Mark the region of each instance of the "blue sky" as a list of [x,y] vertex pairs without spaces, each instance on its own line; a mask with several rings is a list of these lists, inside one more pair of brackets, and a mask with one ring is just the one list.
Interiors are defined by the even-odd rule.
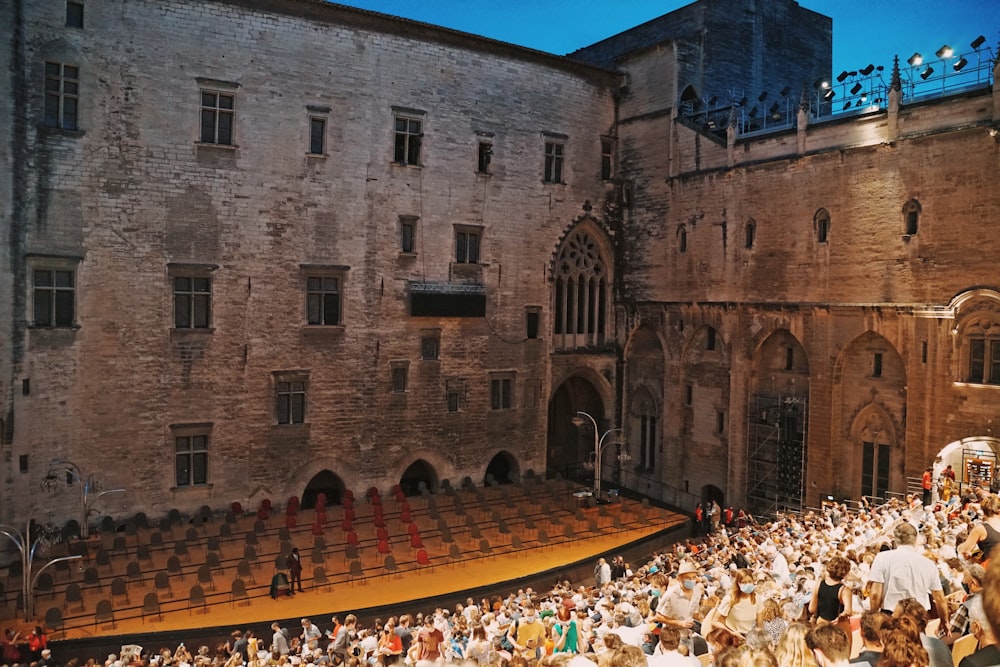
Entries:
[[[439,0],[340,0],[344,4],[443,26],[557,54],[565,54],[688,4],[690,0]],[[872,63],[890,68],[893,55],[898,54],[902,61],[917,51],[930,58],[943,43],[953,46],[956,55],[969,50],[969,43],[981,34],[995,53],[1000,36],[1000,0],[798,0],[801,6],[834,18],[834,75],[843,70],[856,70]]]

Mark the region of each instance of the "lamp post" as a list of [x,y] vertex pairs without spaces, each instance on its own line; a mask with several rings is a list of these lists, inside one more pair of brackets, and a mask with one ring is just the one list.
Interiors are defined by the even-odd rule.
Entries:
[[47,541],[43,535],[31,540],[31,524],[33,511],[26,520],[26,525],[23,533],[13,526],[0,524],[0,534],[4,535],[10,539],[18,549],[21,558],[22,570],[22,590],[24,602],[24,621],[32,620],[34,613],[34,588],[41,573],[50,566],[60,562],[81,559],[81,555],[74,555],[54,558],[47,561],[38,570],[34,571],[36,551],[39,545]]
[[58,477],[57,472],[64,472],[67,476],[67,484],[77,483],[80,488],[80,507],[82,514],[80,524],[81,538],[86,540],[89,536],[89,517],[91,513],[93,504],[98,500],[106,495],[125,492],[125,489],[100,490],[100,485],[95,479],[93,474],[85,477],[78,465],[71,461],[64,461],[56,459],[50,462],[48,472],[42,484],[51,489],[55,488]]
[[620,441],[604,441],[613,433],[622,433],[622,429],[618,428],[612,428],[599,435],[599,430],[595,418],[586,412],[578,411],[577,416],[572,419],[572,423],[578,427],[584,425],[588,419],[594,430],[594,472],[595,498],[599,503],[601,496],[601,461],[603,452],[606,447],[611,444],[620,444]]

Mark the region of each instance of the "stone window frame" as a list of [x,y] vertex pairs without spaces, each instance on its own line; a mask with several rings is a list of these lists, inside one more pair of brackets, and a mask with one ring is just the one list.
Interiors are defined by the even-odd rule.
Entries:
[[66,0],[66,9],[65,26],[71,28],[84,28],[84,2],[81,0]]
[[[460,264],[476,265],[482,263],[483,234],[484,230],[483,226],[463,223],[455,223],[454,228],[454,253],[455,263]],[[471,239],[475,239],[475,248],[473,251],[470,243]]]
[[744,226],[744,248],[747,250],[752,250],[756,240],[757,222],[751,218],[747,220]]
[[[201,77],[195,77],[199,88],[199,118],[196,144],[200,146],[230,149],[238,148],[237,139],[236,106],[238,89],[241,85],[237,82]],[[220,121],[224,118],[229,118],[228,137],[220,136]],[[210,137],[206,132],[206,120],[209,116],[212,120],[212,131]],[[214,104],[206,104],[207,100],[206,96],[215,96]],[[228,108],[222,103],[228,100]],[[225,137],[228,141],[222,141]]]
[[406,393],[409,388],[409,360],[392,360],[389,362],[390,372],[391,393],[399,394]]
[[80,73],[80,66],[53,60],[46,60],[44,64],[44,92],[42,125],[49,129],[72,131],[79,131]]
[[688,249],[688,236],[687,227],[684,223],[677,226],[676,234],[677,242],[677,250],[679,254],[685,254]]
[[420,359],[423,361],[439,361],[441,358],[441,329],[427,329],[421,331],[420,344]]
[[491,132],[476,132],[477,142],[477,165],[476,174],[486,176],[491,174],[490,166],[494,152],[494,141],[495,135]]
[[[214,332],[214,315],[213,311],[215,282],[214,275],[219,267],[214,264],[176,262],[168,264],[168,274],[171,292],[172,314],[172,330],[187,332]],[[190,324],[182,327],[179,319],[181,303],[179,297],[190,297],[190,307],[186,309]],[[205,310],[205,319],[203,325],[196,324],[196,305],[202,301],[206,301]],[[195,281],[207,281],[208,287],[208,292],[195,289]],[[184,285],[177,284],[179,280],[188,280],[192,282],[185,290]],[[203,297],[196,300],[199,295]]]
[[399,254],[408,256],[417,255],[417,236],[419,217],[411,215],[400,215],[398,218],[398,223],[400,247]]
[[904,239],[907,239],[918,234],[922,212],[922,207],[919,201],[915,198],[910,198],[903,206],[901,210],[902,217],[903,235]]
[[566,149],[568,136],[563,134],[543,132],[543,165],[542,182],[548,184],[565,184]]
[[308,423],[308,401],[310,378],[309,370],[283,370],[272,372],[274,423],[280,426],[294,426]]
[[616,153],[617,143],[617,138],[610,136],[600,136],[601,162],[601,180],[605,182],[613,181],[617,175]]
[[[44,254],[26,254],[28,273],[30,279],[28,287],[28,304],[30,315],[30,328],[45,329],[73,329],[80,328],[77,319],[78,310],[77,306],[79,287],[77,276],[79,265],[83,258],[75,256]],[[39,307],[40,291],[49,294],[48,319],[40,324],[36,315]],[[71,294],[72,299],[69,305],[71,312],[68,320],[59,317],[60,310],[58,296],[67,292]],[[37,285],[37,273],[49,273],[52,279],[50,285]],[[69,273],[71,285],[58,285],[58,273]]]
[[489,374],[489,391],[490,407],[491,411],[503,411],[515,409],[516,403],[515,397],[516,389],[516,371],[494,371]]
[[[184,489],[211,486],[211,438],[214,424],[210,422],[205,423],[194,423],[174,424],[170,425],[170,432],[174,455],[174,489]],[[202,458],[203,478],[196,479],[197,467],[195,463],[198,458]],[[186,458],[187,463],[185,467],[187,475],[185,480],[180,480],[181,465]],[[181,441],[187,441],[186,449],[180,449]]]
[[[303,327],[314,330],[342,330],[345,325],[346,300],[345,293],[350,267],[345,265],[325,264],[299,264],[303,298]],[[327,320],[327,306],[326,297],[330,294],[337,294],[337,316],[333,322]],[[319,297],[318,319],[314,322],[314,295]],[[336,279],[336,290],[328,290],[326,280]]]
[[829,211],[825,208],[820,207],[814,214],[813,221],[816,242],[820,244],[827,244],[829,241],[829,237],[831,226],[831,217]]
[[425,133],[427,111],[409,108],[393,106],[393,157],[392,164],[403,167],[420,168],[423,163],[423,140]]
[[968,384],[983,386],[1000,386],[1000,311],[991,309],[989,310],[979,310],[966,316],[958,330],[961,345],[960,356],[961,381]]
[[[307,156],[311,158],[328,158],[328,134],[330,107],[313,105],[307,105]],[[319,135],[317,138],[317,127],[319,127]]]

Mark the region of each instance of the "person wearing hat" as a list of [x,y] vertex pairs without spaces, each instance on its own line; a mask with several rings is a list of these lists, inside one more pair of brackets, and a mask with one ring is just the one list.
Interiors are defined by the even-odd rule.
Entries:
[[[936,611],[941,619],[948,619],[948,608],[937,567],[934,562],[917,551],[915,545],[918,530],[911,524],[903,520],[894,529],[896,549],[880,552],[873,560],[869,574],[870,609],[881,609],[891,614],[900,600],[912,598],[921,603],[925,610],[929,609],[929,601],[933,600]],[[946,637],[950,637],[950,630],[945,623],[943,629]]]
[[680,563],[675,580],[660,597],[656,607],[653,621],[663,625],[692,630],[696,633],[700,631],[699,623],[695,620],[694,615],[698,610],[704,593],[704,589],[698,569],[690,560],[685,560]]

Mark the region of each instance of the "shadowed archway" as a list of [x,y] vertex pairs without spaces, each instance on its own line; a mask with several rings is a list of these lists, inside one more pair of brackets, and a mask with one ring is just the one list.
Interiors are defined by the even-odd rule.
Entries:
[[411,464],[404,472],[400,479],[399,484],[402,490],[406,496],[413,496],[420,495],[425,489],[430,492],[436,491],[438,484],[438,476],[436,471],[433,466],[423,459],[418,459]]
[[586,469],[584,464],[592,459],[594,448],[594,437],[592,428],[578,428],[572,421],[579,410],[588,413],[595,419],[601,434],[612,425],[606,417],[604,402],[597,387],[582,376],[573,376],[566,380],[554,393],[549,405],[547,452],[547,476],[552,477],[557,475],[585,483],[593,483],[593,472]]
[[491,460],[486,469],[484,480],[484,485],[499,484],[513,484],[515,477],[519,475],[518,465],[516,459],[508,451],[499,451]]
[[301,505],[302,509],[310,509],[315,507],[318,494],[325,493],[327,505],[340,505],[344,486],[339,476],[329,470],[324,469],[315,475],[306,486],[302,494]]

